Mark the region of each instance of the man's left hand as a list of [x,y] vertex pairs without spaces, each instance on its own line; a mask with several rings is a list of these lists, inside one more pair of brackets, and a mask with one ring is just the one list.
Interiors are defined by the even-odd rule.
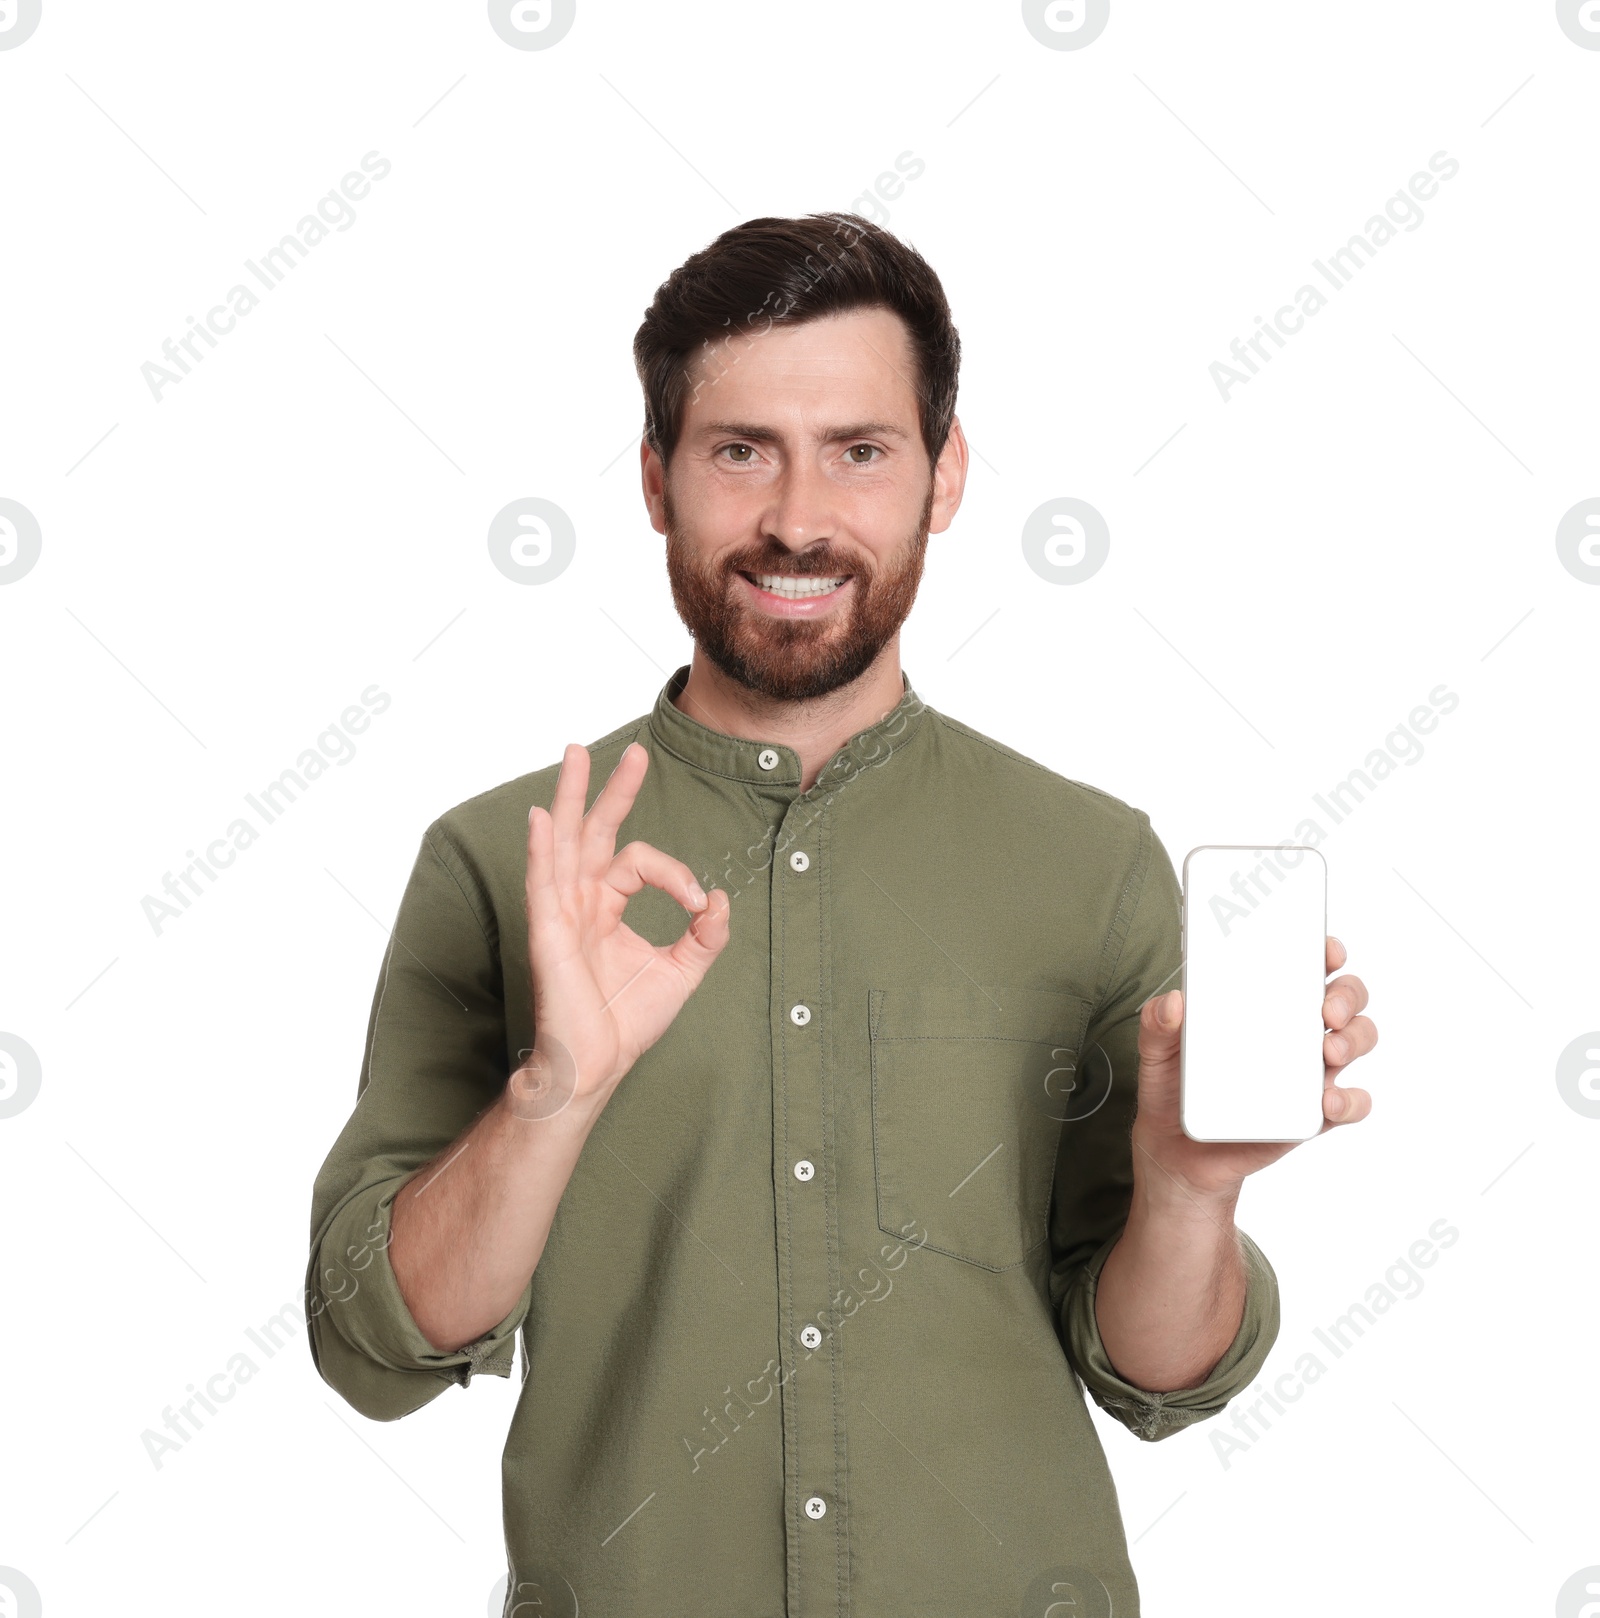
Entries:
[[[1138,1045],[1140,1060],[1136,1117],[1132,1132],[1135,1178],[1153,1198],[1199,1205],[1232,1203],[1245,1177],[1285,1156],[1298,1142],[1233,1143],[1197,1142],[1185,1135],[1180,1125],[1180,1039],[1184,1009],[1181,989],[1147,1000],[1141,1011]],[[1378,1035],[1372,1019],[1361,1014],[1369,999],[1362,979],[1347,973],[1328,982],[1323,1006],[1324,1042],[1323,1134],[1330,1128],[1360,1122],[1372,1109],[1368,1091],[1339,1084],[1346,1067],[1375,1046]],[[1329,974],[1341,969],[1349,955],[1340,940],[1331,936],[1326,939],[1326,966]]]

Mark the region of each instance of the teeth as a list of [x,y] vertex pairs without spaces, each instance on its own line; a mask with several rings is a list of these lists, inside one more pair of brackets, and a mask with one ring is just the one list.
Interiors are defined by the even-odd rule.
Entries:
[[754,575],[755,581],[762,589],[789,599],[798,599],[828,594],[846,582],[844,577],[827,578],[774,575]]

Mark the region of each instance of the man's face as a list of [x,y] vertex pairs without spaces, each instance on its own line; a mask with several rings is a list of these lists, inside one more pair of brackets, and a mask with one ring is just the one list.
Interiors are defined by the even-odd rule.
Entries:
[[823,695],[855,680],[874,662],[908,615],[920,580],[928,534],[945,530],[959,505],[967,455],[959,424],[932,472],[920,434],[913,354],[905,324],[889,310],[858,310],[733,341],[691,365],[691,397],[668,475],[648,445],[643,450],[644,487],[655,528],[667,536],[667,565],[675,606],[699,649],[731,679],[771,699],[798,701]]

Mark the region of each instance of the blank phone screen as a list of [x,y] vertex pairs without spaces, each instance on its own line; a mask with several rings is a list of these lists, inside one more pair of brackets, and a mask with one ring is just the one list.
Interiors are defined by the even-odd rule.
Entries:
[[1326,863],[1314,848],[1205,846],[1191,851],[1184,863],[1184,933],[1181,1122],[1186,1135],[1204,1141],[1296,1141],[1310,1138],[1321,1129],[1324,1066],[1322,1005],[1326,981]]

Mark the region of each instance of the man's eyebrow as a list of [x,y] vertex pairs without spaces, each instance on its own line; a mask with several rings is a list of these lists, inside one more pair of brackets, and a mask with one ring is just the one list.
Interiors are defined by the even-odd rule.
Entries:
[[[759,425],[726,421],[703,423],[696,436],[706,437],[723,435],[759,442],[776,442],[783,436],[775,429]],[[877,436],[905,440],[910,437],[904,430],[892,423],[866,421],[828,429],[823,436],[825,442]]]

